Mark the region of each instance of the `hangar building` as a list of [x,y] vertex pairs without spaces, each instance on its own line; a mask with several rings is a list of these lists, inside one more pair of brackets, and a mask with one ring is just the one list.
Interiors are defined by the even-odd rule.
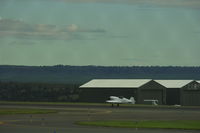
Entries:
[[193,80],[154,80],[157,82],[165,87],[166,87],[166,104],[169,105],[180,105],[193,106],[200,105],[200,86],[198,82]]
[[148,81],[150,82],[144,84],[141,86],[137,88],[137,96],[136,103],[141,104],[151,104],[151,102],[147,102],[144,100],[158,100],[158,103],[159,105],[166,104],[166,88],[153,80]]
[[176,105],[200,106],[200,81],[188,80],[163,80],[141,79],[94,79],[85,84],[81,86],[80,87],[80,101],[83,102],[97,102],[104,103],[107,99],[108,101],[109,96],[119,96],[117,97],[123,96],[129,99],[132,95],[135,99],[137,104],[146,104],[145,100],[149,99],[158,100],[158,104]]
[[136,100],[137,103],[137,98],[138,94],[137,93],[137,89],[141,86],[147,83],[152,80],[146,79],[94,79],[83,85],[79,87],[80,89],[80,101],[83,102],[105,102],[111,96],[123,96],[127,98],[129,98],[133,96]]
[[156,80],[154,81],[160,84],[166,88],[166,104],[169,105],[180,105],[180,96],[181,88],[185,86],[191,82],[193,81],[191,80]]
[[158,104],[165,104],[166,102],[166,92],[165,87],[150,79],[94,79],[85,84],[81,86],[80,87],[81,92],[80,93],[80,101],[85,102],[105,102],[111,96],[118,96],[118,97],[122,96],[128,98],[132,97],[133,96],[138,104],[145,104],[144,100],[147,99],[153,99],[158,100]]
[[200,106],[200,83],[196,81],[193,81],[191,82],[185,86],[181,88],[181,93],[180,91],[181,99],[181,105],[190,106]]

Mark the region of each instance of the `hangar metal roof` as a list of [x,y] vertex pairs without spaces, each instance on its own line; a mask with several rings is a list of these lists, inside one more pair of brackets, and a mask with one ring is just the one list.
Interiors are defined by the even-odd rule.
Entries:
[[186,85],[193,81],[194,80],[153,80],[156,82],[166,87],[167,88],[181,88]]
[[150,81],[152,80],[150,79],[94,79],[81,86],[79,87],[82,88],[137,88],[141,86]]

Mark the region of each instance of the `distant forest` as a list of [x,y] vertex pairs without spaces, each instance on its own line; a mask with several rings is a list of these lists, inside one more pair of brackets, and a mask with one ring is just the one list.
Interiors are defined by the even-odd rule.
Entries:
[[92,79],[103,78],[110,79],[108,78],[119,79],[152,79],[191,79],[200,80],[200,67],[174,67],[170,66],[166,67],[154,66],[144,66],[120,67],[112,66],[114,67],[94,66],[66,66],[62,65],[50,66],[18,66],[0,65],[0,100],[13,101],[63,101],[72,102],[79,101],[79,86]]
[[149,79],[147,78],[154,79],[194,79],[199,80],[200,78],[200,67],[180,67],[168,66],[164,67],[158,66],[133,66],[129,67],[123,66],[67,66],[63,65],[49,66],[20,66],[4,65],[0,65],[0,81],[4,82],[4,81],[8,82],[12,81],[13,82],[29,82],[50,83],[54,83],[77,84],[82,84],[92,79],[102,78],[127,79]]
[[78,89],[79,85],[69,84],[59,84],[39,83],[28,83],[10,82],[0,82],[0,101],[41,101],[46,102],[50,101],[53,102],[57,101],[62,102],[73,102],[78,101],[79,97],[79,91]]

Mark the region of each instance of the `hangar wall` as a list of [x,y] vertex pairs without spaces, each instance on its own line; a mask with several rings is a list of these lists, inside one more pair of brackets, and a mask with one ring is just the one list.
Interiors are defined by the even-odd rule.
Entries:
[[119,96],[117,97],[123,96],[127,98],[129,98],[133,96],[135,99],[136,97],[136,89],[132,88],[83,88],[82,90],[81,88],[80,97],[80,101],[83,102],[90,102],[105,103],[105,101],[109,99],[110,96]]
[[151,81],[145,84],[138,88],[138,100],[137,98],[138,102],[137,103],[141,104],[145,104],[145,101],[144,100],[152,99],[154,100],[158,100],[158,104],[165,104],[166,102],[166,88],[163,86],[152,80]]
[[194,81],[181,88],[181,105],[188,106],[200,106],[200,84],[198,82]]

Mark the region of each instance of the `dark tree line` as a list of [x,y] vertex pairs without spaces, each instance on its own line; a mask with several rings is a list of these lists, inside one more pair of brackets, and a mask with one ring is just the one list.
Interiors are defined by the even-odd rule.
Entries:
[[189,67],[167,66],[164,67],[160,66],[120,66],[111,66],[107,67],[101,66],[67,66],[62,65],[50,66],[12,66],[0,65],[0,81],[4,81],[9,82],[9,81],[20,82],[34,82],[59,83],[78,84],[82,84],[92,79],[103,78],[121,78],[128,79],[133,78],[158,79],[193,79],[200,80],[200,67]]
[[58,101],[73,102],[78,100],[79,96],[79,92],[78,87],[80,85],[72,84],[59,84],[41,83],[28,83],[10,82],[0,82],[0,100],[13,101]]

